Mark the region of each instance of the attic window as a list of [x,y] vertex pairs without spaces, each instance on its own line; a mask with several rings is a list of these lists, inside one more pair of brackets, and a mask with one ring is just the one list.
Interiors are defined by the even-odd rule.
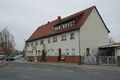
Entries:
[[75,20],[70,20],[72,21],[68,21],[55,26],[55,30],[54,28],[55,31],[59,30],[70,27],[75,26]]

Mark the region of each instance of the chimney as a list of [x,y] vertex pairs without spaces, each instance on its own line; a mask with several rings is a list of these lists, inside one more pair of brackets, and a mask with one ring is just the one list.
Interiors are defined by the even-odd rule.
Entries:
[[58,16],[58,20],[61,20],[61,16]]
[[50,23],[48,20],[48,25]]

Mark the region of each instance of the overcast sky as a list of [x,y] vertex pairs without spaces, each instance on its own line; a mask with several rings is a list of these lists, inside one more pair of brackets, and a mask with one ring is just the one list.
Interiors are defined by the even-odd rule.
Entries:
[[24,41],[29,38],[33,31],[35,31],[38,27],[39,26],[48,22],[49,21],[55,20],[57,17],[58,16],[65,17],[89,7],[95,5],[100,13],[108,28],[111,32],[110,34],[116,42],[120,42],[120,26],[119,28],[120,20],[120,0],[0,0],[0,30],[4,28],[4,27],[8,27],[8,28],[13,35],[14,35],[16,42],[16,48],[20,50],[24,47]]

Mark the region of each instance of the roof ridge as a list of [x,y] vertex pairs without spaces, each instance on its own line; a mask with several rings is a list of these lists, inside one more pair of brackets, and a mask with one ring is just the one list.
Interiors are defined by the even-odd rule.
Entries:
[[[38,27],[35,32],[34,31],[30,37],[26,42],[32,41],[48,36],[50,36],[65,32],[73,30],[79,29],[85,21],[89,15],[93,8],[95,8],[95,6],[94,6],[87,8],[78,12],[66,17],[62,18],[59,19],[61,20],[57,19],[56,19],[50,22],[45,24]],[[56,25],[64,22],[70,20],[70,19],[74,19],[76,21],[76,25],[75,25],[72,27],[66,28],[56,31],[53,30],[54,26]],[[82,14],[84,15],[81,15]]]

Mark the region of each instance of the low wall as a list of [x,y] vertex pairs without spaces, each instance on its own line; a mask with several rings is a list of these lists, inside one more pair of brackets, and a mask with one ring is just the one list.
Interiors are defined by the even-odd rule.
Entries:
[[79,56],[65,56],[65,62],[68,63],[80,63],[81,61],[81,57]]
[[26,57],[27,61],[32,62],[34,62],[34,57],[32,56],[28,56]]
[[[65,59],[63,61],[61,58],[61,61],[59,61],[58,56],[46,56],[44,60],[43,61],[41,56],[36,56],[37,62],[45,61],[48,62],[59,62],[72,63],[81,63],[81,57],[79,56],[65,56]],[[28,56],[27,59],[27,61],[31,62],[35,62],[35,57],[33,56]]]
[[58,56],[47,56],[46,59],[47,62],[58,62]]

